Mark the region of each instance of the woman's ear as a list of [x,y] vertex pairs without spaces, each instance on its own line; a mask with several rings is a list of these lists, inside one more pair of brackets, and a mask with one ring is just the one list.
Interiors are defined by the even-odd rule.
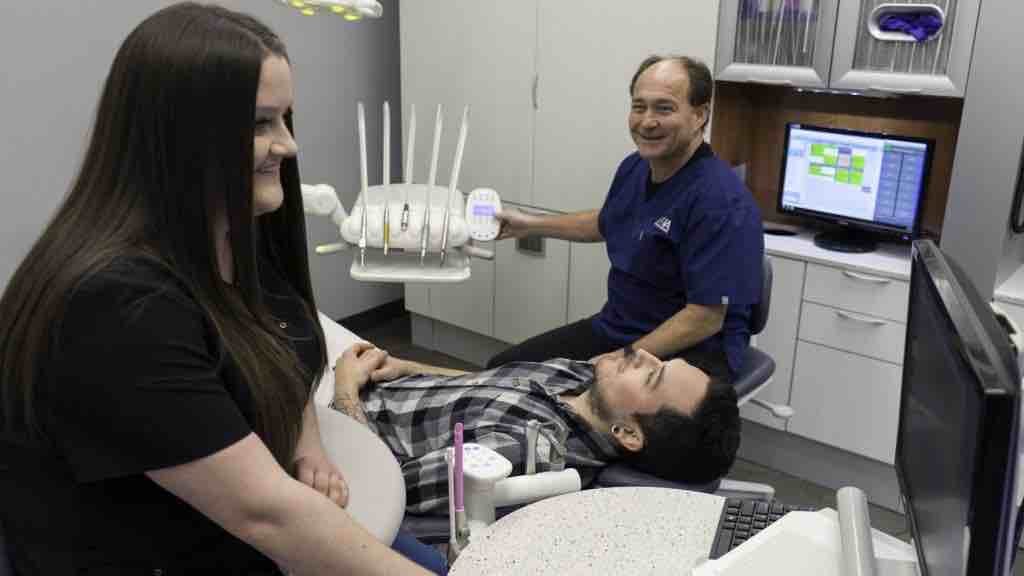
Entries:
[[631,422],[619,421],[611,426],[611,430],[612,434],[622,447],[628,451],[633,452],[638,452],[643,449],[645,443],[643,432],[639,425],[635,421]]

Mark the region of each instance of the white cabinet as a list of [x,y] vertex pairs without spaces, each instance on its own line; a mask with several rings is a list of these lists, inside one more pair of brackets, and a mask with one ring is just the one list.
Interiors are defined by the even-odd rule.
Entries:
[[839,0],[815,0],[801,5],[810,4],[810,10],[799,12],[795,17],[787,17],[780,11],[772,12],[771,8],[782,5],[768,0],[723,0],[720,7],[716,78],[720,80],[762,83],[801,87],[824,87],[828,84],[836,17]]
[[571,323],[591,316],[599,312],[607,300],[607,282],[610,264],[605,243],[570,243],[569,289],[568,312],[567,322]]
[[871,20],[895,3],[886,0],[842,0],[840,3],[830,83],[831,88],[962,97],[965,91],[979,10],[981,0],[938,0],[913,2],[923,8],[928,7],[943,15],[945,23],[941,32],[922,43],[904,40],[887,40],[879,33],[871,31]]
[[[618,164],[633,148],[628,130],[629,82],[638,64],[651,53],[686,54],[703,60],[713,69],[718,0],[695,3],[675,0],[653,0],[628,6],[619,0],[575,0],[508,2],[500,0],[420,0],[402,3],[400,14],[401,70],[404,134],[408,131],[408,104],[417,104],[418,134],[415,181],[426,180],[434,105],[445,105],[445,133],[437,182],[446,183],[462,106],[470,105],[470,123],[459,188],[466,191],[483,185],[497,190],[505,203],[563,212],[600,208]],[[474,263],[473,278],[463,286],[406,286],[407,308],[414,313],[513,343],[595,312],[603,305],[608,262],[602,246],[581,248],[570,272],[569,243],[548,240],[543,260],[521,254],[512,241],[499,242],[493,268]]]
[[[493,335],[494,313],[495,262],[477,259],[471,259],[472,270],[470,279],[464,282],[451,284],[420,284],[406,283],[405,288],[405,307],[411,312],[431,318],[442,318],[448,323],[473,332],[489,336]],[[482,248],[494,250],[494,243],[483,243]]]
[[495,188],[506,201],[532,204],[532,135],[533,107],[531,95],[535,78],[536,0],[509,2],[501,0],[419,0],[402,3],[400,12],[401,80],[403,135],[408,135],[408,106],[417,104],[417,143],[415,181],[425,182],[428,174],[436,104],[444,105],[444,133],[436,181],[443,184],[448,182],[463,106],[470,105],[469,131],[459,180],[459,188],[467,191],[477,187]]
[[[772,296],[767,323],[762,331],[756,338],[756,347],[766,353],[775,361],[776,367],[770,383],[758,394],[758,398],[774,404],[788,405],[790,400],[790,387],[798,329],[799,311],[803,295],[806,264],[802,261],[770,255],[773,274]],[[786,429],[786,422],[773,416],[766,410],[749,403],[741,407],[741,415],[745,418],[778,429]]]
[[[767,236],[766,249],[771,256],[775,273],[769,322],[756,345],[775,358],[777,366],[766,401],[790,405],[795,411],[785,428],[790,433],[891,465],[894,459],[909,292],[909,253],[905,247],[885,245],[877,253],[860,255],[830,253],[814,246],[810,237],[783,238]],[[762,409],[744,408],[744,417],[781,429]]]
[[517,343],[541,333],[566,324],[568,283],[569,242],[544,238],[542,251],[536,252],[519,250],[516,242],[508,241],[498,243],[496,251],[496,271],[494,296],[495,308],[493,337],[505,342]]
[[538,4],[537,107],[534,126],[535,142],[533,206],[566,212],[598,208],[602,205],[617,166],[634,148],[626,125],[630,104],[629,83],[639,63],[650,54],[682,54],[700,59],[713,68],[718,1],[687,2],[662,0],[625,4],[619,0],[548,0]]
[[790,432],[892,465],[894,460],[902,368],[898,365],[799,340],[793,378],[792,406],[795,413],[788,426]]
[[909,289],[908,282],[886,277],[830,266],[810,264],[807,271],[807,287],[805,299],[809,301],[859,313],[876,315],[883,318],[904,322],[907,316]]
[[865,356],[875,358],[896,364],[902,364],[906,328],[906,324],[867,315],[851,312],[838,308],[823,306],[810,302],[805,302],[801,309],[800,339]]
[[[981,0],[913,0],[909,2],[893,2],[888,0],[723,0],[720,9],[716,76],[721,80],[774,84],[787,86],[963,97],[965,90]],[[881,31],[878,25],[880,17],[906,10],[931,13],[943,19],[941,31],[919,44],[906,34]]]

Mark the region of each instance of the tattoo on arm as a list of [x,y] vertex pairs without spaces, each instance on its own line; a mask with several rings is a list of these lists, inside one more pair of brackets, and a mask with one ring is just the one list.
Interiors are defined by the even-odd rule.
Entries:
[[369,427],[367,416],[363,409],[361,401],[358,397],[354,398],[348,394],[336,394],[334,401],[331,402],[330,407],[335,410],[342,412]]

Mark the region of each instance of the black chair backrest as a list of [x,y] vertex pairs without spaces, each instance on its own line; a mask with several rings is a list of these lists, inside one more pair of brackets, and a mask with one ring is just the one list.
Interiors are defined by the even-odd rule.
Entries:
[[755,335],[761,332],[765,326],[768,320],[771,296],[773,276],[771,262],[766,254],[763,258],[763,274],[761,300],[760,303],[752,307],[750,321],[750,329],[751,335]]

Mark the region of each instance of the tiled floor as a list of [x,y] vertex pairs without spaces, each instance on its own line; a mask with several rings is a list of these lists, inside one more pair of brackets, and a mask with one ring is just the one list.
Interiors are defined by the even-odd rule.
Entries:
[[[737,480],[769,484],[775,488],[777,499],[789,504],[836,508],[835,491],[776,470],[748,461],[738,459],[728,477]],[[435,365],[466,370],[478,370],[480,367],[440,353],[412,346],[409,320],[406,315],[370,330],[363,330],[361,336],[399,357]],[[909,529],[903,515],[871,504],[870,514],[873,527],[905,540],[910,540]],[[1018,562],[1013,572],[1013,576],[1024,576],[1024,563]]]

